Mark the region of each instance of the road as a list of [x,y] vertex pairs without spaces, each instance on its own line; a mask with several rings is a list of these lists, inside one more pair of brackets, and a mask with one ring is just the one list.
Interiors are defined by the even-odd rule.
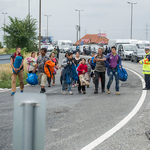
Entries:
[[[79,150],[83,148],[102,135],[111,129],[128,115],[134,108],[138,102],[141,96],[142,92],[142,86],[141,79],[131,71],[128,71],[129,77],[127,82],[120,82],[120,90],[121,96],[115,95],[115,84],[113,83],[111,87],[111,94],[109,95],[106,93],[101,93],[99,88],[99,92],[96,96],[94,93],[94,87],[92,81],[89,88],[87,88],[87,94],[83,95],[78,93],[77,87],[72,88],[73,95],[61,95],[61,88],[59,79],[60,75],[60,71],[57,72],[56,79],[56,85],[51,87],[50,88],[46,87],[47,102],[46,115],[46,124],[45,147],[46,150]],[[94,150],[130,150],[134,149],[139,150],[146,150],[150,148],[149,142],[145,135],[145,131],[150,130],[150,119],[148,115],[150,111],[149,97],[150,95],[148,90],[146,98],[142,106],[136,115],[123,127],[117,132],[102,143],[94,148]],[[13,117],[13,97],[10,95],[12,91],[0,92],[0,150],[10,150],[12,146],[12,139]],[[137,72],[142,76],[142,66],[138,64],[127,61],[123,61],[123,66],[131,69]],[[33,93],[39,93],[41,87],[37,86],[33,87],[29,86],[26,86],[24,92]],[[63,56],[61,53],[60,62]],[[106,80],[106,84],[108,80],[108,76]]]

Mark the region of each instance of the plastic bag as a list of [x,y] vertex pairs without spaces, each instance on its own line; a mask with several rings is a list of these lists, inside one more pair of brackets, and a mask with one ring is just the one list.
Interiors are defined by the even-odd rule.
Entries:
[[[18,69],[21,65],[22,63],[22,57],[20,56],[16,56],[14,63],[14,68]],[[21,72],[20,71],[19,69],[17,73]],[[13,68],[13,72],[16,73],[14,70]]]
[[28,75],[28,78],[25,80],[31,85],[37,85],[38,83],[38,76],[34,73],[30,73],[26,75]]
[[128,78],[128,74],[126,70],[125,69],[121,67],[120,69],[118,66],[118,74],[119,80],[124,81],[126,81]]

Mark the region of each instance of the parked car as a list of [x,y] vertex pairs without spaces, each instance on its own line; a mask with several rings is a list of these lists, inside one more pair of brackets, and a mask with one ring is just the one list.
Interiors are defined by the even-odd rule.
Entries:
[[74,55],[76,52],[76,46],[71,46],[70,49],[70,50]]
[[54,48],[52,44],[47,44],[48,46],[47,51],[50,52],[54,50]]
[[137,50],[133,51],[131,58],[131,62],[138,62],[145,57],[145,50],[143,49],[135,49]]
[[118,53],[121,57],[122,59],[126,60],[130,60],[131,58],[131,54],[132,56],[133,51],[137,50],[137,46],[134,44],[120,44],[118,47]]
[[62,46],[62,52],[65,53],[70,52],[71,48],[71,46],[69,45],[66,45]]

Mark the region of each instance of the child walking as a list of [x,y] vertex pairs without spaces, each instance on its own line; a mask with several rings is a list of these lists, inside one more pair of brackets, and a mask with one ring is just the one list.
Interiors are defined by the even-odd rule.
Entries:
[[78,84],[79,82],[78,88],[78,92],[81,93],[81,88],[84,95],[85,94],[86,94],[85,84],[80,83],[82,82],[81,79],[81,75],[84,75],[87,71],[88,69],[86,63],[86,61],[83,57],[81,63],[77,69],[79,78],[78,79]]

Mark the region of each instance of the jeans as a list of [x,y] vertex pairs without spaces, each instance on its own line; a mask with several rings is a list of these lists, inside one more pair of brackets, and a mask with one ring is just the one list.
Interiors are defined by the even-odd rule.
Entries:
[[68,88],[68,92],[71,91],[72,82],[72,80],[70,84],[66,84],[66,80],[62,80],[62,89],[63,91],[67,89],[65,88]]
[[107,89],[110,89],[110,87],[113,81],[113,76],[115,76],[116,85],[115,89],[116,87],[116,91],[119,91],[119,81],[118,72],[117,68],[115,69],[110,69],[109,81],[107,85]]
[[105,88],[105,72],[99,72],[95,71],[95,91],[99,92],[98,91],[98,90],[99,76],[101,79],[101,89],[104,90]]

